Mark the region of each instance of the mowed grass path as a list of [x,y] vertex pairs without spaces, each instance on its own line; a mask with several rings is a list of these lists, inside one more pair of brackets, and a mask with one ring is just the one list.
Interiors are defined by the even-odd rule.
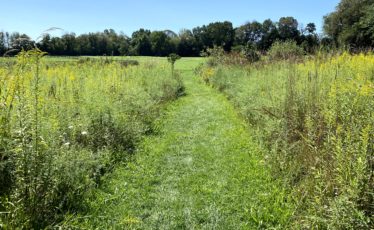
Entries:
[[285,203],[286,198],[281,188],[271,178],[260,148],[252,141],[247,128],[226,98],[215,90],[203,84],[192,72],[198,62],[191,59],[183,59],[176,64],[183,77],[186,88],[186,95],[169,106],[159,125],[160,134],[146,138],[132,161],[114,172],[98,192],[97,200],[93,201],[90,213],[85,217],[80,217],[74,224],[81,228],[114,229],[240,229],[277,228],[285,227],[292,213],[292,207]]

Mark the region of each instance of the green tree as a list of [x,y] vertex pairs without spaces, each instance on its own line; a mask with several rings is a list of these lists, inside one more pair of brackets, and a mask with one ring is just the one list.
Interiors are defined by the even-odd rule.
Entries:
[[271,47],[273,43],[279,39],[279,32],[275,22],[269,19],[266,19],[262,24],[262,33],[263,35],[261,39],[258,43],[258,49],[263,51],[267,50]]
[[193,29],[193,33],[197,42],[197,47],[201,50],[208,48],[212,48],[215,46],[219,46],[223,47],[226,51],[230,51],[234,43],[235,35],[235,31],[231,22],[226,21],[224,22],[219,22],[211,23],[207,26],[197,27]]
[[224,22],[218,22],[212,23],[207,26],[207,30],[208,38],[210,39],[211,43],[212,44],[208,47],[217,46],[221,46],[223,47],[225,51],[230,51],[232,46],[233,46],[235,36],[235,32],[233,28],[233,26],[231,22],[226,21]]
[[77,50],[76,37],[77,36],[73,33],[69,34],[64,34],[61,38],[62,41],[61,41],[64,45],[63,49],[65,49],[62,51],[63,55],[65,55],[72,56],[77,55]]
[[314,34],[316,31],[316,27],[315,23],[308,23],[306,27],[305,26],[305,31],[306,31],[310,34]]
[[244,45],[248,43],[256,44],[260,42],[264,35],[263,26],[260,22],[254,21],[255,22],[247,23],[245,24],[236,29],[235,34],[235,36],[237,44],[241,44]]
[[283,17],[279,19],[278,26],[279,35],[280,39],[284,41],[289,40],[293,40],[298,41],[300,33],[298,29],[298,22],[295,18],[291,17]]
[[12,49],[20,51],[23,50],[29,50],[35,47],[35,42],[31,40],[31,39],[28,35],[24,34],[21,34],[17,32],[10,34],[10,44]]
[[130,45],[131,39],[125,35],[124,34],[120,34],[118,38],[118,42],[119,46],[118,47],[118,51],[119,55],[125,56],[123,55],[129,55],[130,51]]
[[83,34],[77,38],[78,48],[79,52],[78,50],[79,55],[93,55],[92,52],[91,44],[89,38],[90,37],[86,34]]
[[212,40],[211,42],[209,35],[208,37],[207,27],[208,26],[204,25],[200,27],[196,27],[192,29],[192,32],[196,42],[196,46],[199,51],[199,52],[209,47],[213,47]]
[[354,48],[366,47],[370,47],[374,45],[374,26],[374,0],[342,0],[338,5],[335,11],[331,13],[324,17],[324,32],[338,45],[346,45],[350,46]]
[[192,31],[188,30],[181,30],[179,34],[179,41],[177,47],[177,51],[179,55],[184,56],[199,56],[200,52],[197,42],[194,36],[193,35]]
[[175,47],[174,47],[170,37],[163,31],[153,31],[150,35],[150,41],[152,50],[152,54],[156,56],[166,56],[168,55],[175,50]]
[[167,57],[168,62],[171,64],[171,70],[173,76],[174,74],[174,70],[175,62],[180,59],[182,58],[178,55],[174,53],[173,53],[171,54]]
[[4,32],[0,32],[0,56],[4,55],[7,49],[6,47],[5,38],[6,40],[5,34]]
[[308,53],[313,53],[316,49],[319,44],[319,39],[317,34],[316,33],[316,27],[314,23],[308,23],[306,27],[303,29],[302,30],[302,34],[300,37],[300,43],[302,47]]
[[152,48],[150,40],[150,36],[151,32],[148,30],[140,29],[132,34],[131,45],[131,54],[135,55],[148,56],[152,55]]

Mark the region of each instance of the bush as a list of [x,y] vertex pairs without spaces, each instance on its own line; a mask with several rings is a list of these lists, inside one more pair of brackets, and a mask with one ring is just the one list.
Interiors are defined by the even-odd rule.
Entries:
[[208,57],[207,65],[213,67],[213,66],[217,66],[218,64],[223,63],[223,60],[225,56],[225,52],[223,48],[218,46],[214,46],[213,48],[207,48],[207,50],[201,53],[201,56],[206,57]]
[[258,52],[253,44],[249,43],[244,47],[243,48],[241,52],[243,52],[242,53],[250,63],[252,63],[256,62],[260,60],[260,56],[259,52]]
[[294,60],[298,59],[304,55],[305,53],[302,47],[298,46],[296,42],[294,41],[284,41],[286,42],[275,41],[271,47],[268,52],[268,56],[271,61],[282,60]]
[[118,62],[121,66],[126,67],[131,66],[135,66],[139,65],[139,62],[136,60],[119,60]]
[[246,65],[257,61],[261,58],[257,51],[255,51],[254,47],[250,45],[249,45],[245,47],[239,46],[235,48],[240,49],[239,52],[235,51],[233,51],[230,53],[226,53],[223,49],[222,47],[218,47],[216,46],[212,48],[208,48],[207,51],[202,53],[202,56],[208,57],[207,63],[206,63],[208,67],[215,67],[221,64],[224,65]]

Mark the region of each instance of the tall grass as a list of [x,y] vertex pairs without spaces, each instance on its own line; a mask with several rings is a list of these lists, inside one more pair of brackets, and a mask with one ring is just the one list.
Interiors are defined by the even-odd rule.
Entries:
[[221,65],[214,67],[207,67],[201,71],[203,77],[209,83],[225,93],[233,102],[247,121],[251,124],[258,141],[268,148],[268,154],[264,157],[272,168],[274,177],[284,182],[294,197],[299,208],[293,220],[298,228],[345,229],[369,229],[373,227],[374,199],[374,160],[373,152],[374,146],[374,56],[370,54],[352,56],[345,53],[337,56],[320,54],[297,63],[290,61],[278,61],[265,64],[259,63],[244,67]]
[[43,228],[52,225],[61,219],[64,213],[69,212],[73,213],[85,209],[85,198],[89,196],[91,189],[99,185],[102,175],[111,170],[116,163],[125,161],[134,150],[138,141],[146,134],[152,133],[154,120],[165,103],[178,97],[183,88],[177,74],[171,77],[169,67],[162,65],[148,65],[132,66],[115,61],[95,59],[80,60],[60,63],[48,61],[43,58],[44,53],[38,50],[19,53],[16,65],[0,67],[0,195],[1,199],[0,210],[0,228]]

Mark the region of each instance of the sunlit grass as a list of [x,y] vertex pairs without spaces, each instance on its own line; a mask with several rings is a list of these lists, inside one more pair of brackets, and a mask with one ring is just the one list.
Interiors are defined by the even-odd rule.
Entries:
[[268,149],[268,162],[272,166],[274,177],[286,183],[299,203],[299,208],[294,221],[302,227],[315,226],[335,229],[358,228],[369,228],[372,216],[373,186],[372,168],[373,164],[374,122],[374,56],[370,54],[353,56],[345,53],[338,56],[320,54],[298,63],[287,61],[254,64],[245,68],[219,65],[213,69],[211,67],[203,69],[201,74],[204,79],[209,75],[208,82],[222,91],[228,96],[251,126],[259,142]]
[[0,144],[0,181],[1,193],[0,218],[6,227],[42,228],[59,220],[66,211],[74,212],[85,208],[84,197],[89,196],[91,189],[101,184],[101,176],[112,170],[115,164],[126,161],[135,150],[137,144],[145,135],[154,132],[153,123],[166,103],[175,99],[183,94],[183,85],[178,75],[172,76],[169,64],[161,59],[138,58],[140,65],[132,65],[129,58],[114,59],[105,57],[95,58],[43,57],[43,53],[37,50],[20,53],[16,59],[5,58],[0,61],[6,65],[0,65],[0,125],[1,129]]

